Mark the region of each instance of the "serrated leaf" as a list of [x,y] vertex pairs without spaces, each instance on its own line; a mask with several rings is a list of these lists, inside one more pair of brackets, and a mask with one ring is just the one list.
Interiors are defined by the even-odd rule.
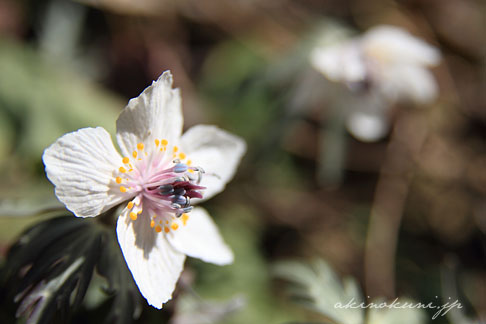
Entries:
[[3,286],[9,296],[19,303],[17,315],[25,318],[27,324],[46,324],[55,319],[65,322],[82,303],[91,281],[95,269],[99,270],[109,283],[109,292],[114,295],[112,308],[107,317],[110,323],[130,323],[138,313],[140,295],[126,265],[113,233],[95,222],[95,220],[63,216],[44,221],[27,230],[10,250],[2,272]]
[[3,277],[8,281],[6,285],[10,295],[15,295],[14,302],[20,302],[17,312],[17,316],[25,317],[28,324],[35,324],[48,323],[55,317],[62,319],[66,318],[70,313],[70,309],[78,307],[83,298],[92,275],[99,253],[100,237],[100,231],[92,230],[95,228],[89,220],[77,219],[73,217],[58,217],[38,224],[29,229],[9,251]]
[[304,305],[322,314],[336,323],[345,324],[363,324],[364,320],[364,313],[363,309],[357,308],[345,308],[335,307],[339,303],[344,305],[351,301],[355,301],[358,305],[362,299],[357,283],[351,278],[346,278],[343,284],[336,274],[326,262],[320,259],[316,259],[310,265],[295,261],[278,262],[273,269],[276,276],[289,281],[293,283],[292,290],[292,295],[298,297]]
[[128,268],[119,246],[114,236],[114,233],[107,233],[104,237],[100,259],[97,265],[97,270],[100,275],[107,279],[108,283],[108,287],[107,292],[114,296],[110,311],[107,315],[107,322],[122,324],[129,324],[141,314],[141,296],[138,289]]
[[50,245],[55,243],[59,238],[68,234],[83,225],[83,223],[70,221],[74,217],[59,217],[44,221],[33,226],[27,230],[22,234],[17,242],[11,247],[7,256],[7,261],[3,271],[2,279],[10,277],[15,273],[19,272],[22,267],[35,261],[39,254]]
[[[367,323],[374,324],[422,324],[427,322],[426,314],[423,309],[413,308],[370,308],[368,314],[368,318]],[[402,305],[406,303],[417,304],[414,301],[406,299],[400,299],[399,301]],[[373,300],[373,304],[380,304],[384,301],[380,300]]]
[[170,322],[170,324],[213,324],[222,322],[228,315],[242,308],[246,303],[245,297],[237,296],[230,299],[230,300],[221,302],[207,301],[190,294],[186,293],[178,296],[175,313]]
[[62,272],[61,274],[48,281],[41,281],[23,298],[16,315],[18,317],[23,315],[27,315],[27,324],[47,323],[51,319],[53,311],[53,302],[57,297],[62,287],[66,285],[68,280],[79,267],[80,267],[84,260],[79,258]]

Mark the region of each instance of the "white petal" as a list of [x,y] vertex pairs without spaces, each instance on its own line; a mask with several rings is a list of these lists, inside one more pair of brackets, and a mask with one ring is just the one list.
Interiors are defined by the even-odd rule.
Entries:
[[386,114],[388,102],[378,93],[371,92],[369,93],[348,98],[348,113],[346,119],[346,127],[351,134],[357,139],[364,142],[374,142],[379,140],[386,136],[389,130],[389,122]]
[[119,243],[128,266],[141,293],[147,300],[150,305],[160,309],[164,303],[170,300],[183,267],[185,255],[175,250],[169,243],[163,233],[156,233],[150,226],[150,217],[144,212],[140,215],[136,221],[132,221],[127,215],[127,211],[119,217],[117,224],[117,235]]
[[78,217],[93,217],[126,199],[115,189],[113,173],[121,162],[121,158],[115,149],[109,133],[99,126],[98,128],[86,128],[64,135],[44,151],[43,158],[47,176],[54,185],[56,195],[61,202]]
[[355,42],[351,41],[332,46],[319,48],[314,49],[311,54],[311,62],[313,66],[330,80],[336,82],[358,82],[365,79],[367,74],[366,67],[363,60],[362,60],[360,51]]
[[395,96],[399,99],[411,100],[421,104],[431,102],[436,99],[438,92],[438,87],[435,79],[429,71],[422,67],[409,65],[397,65],[384,70],[381,77],[380,87],[382,92],[389,97]]
[[376,115],[364,113],[359,111],[351,114],[348,118],[346,122],[346,126],[349,132],[356,138],[361,141],[366,142],[374,142],[379,140],[383,138],[388,132],[389,127],[388,122],[384,115]]
[[384,62],[396,62],[426,65],[435,65],[439,63],[441,58],[439,50],[420,39],[413,36],[405,30],[398,27],[382,25],[371,29],[363,36],[362,43],[363,48],[366,54]]
[[[136,147],[138,143],[153,144],[155,139],[163,139],[168,140],[170,145],[176,144],[182,132],[183,120],[181,109],[181,99],[179,89],[172,89],[172,76],[170,72],[166,70],[152,85],[147,88],[136,98],[131,99],[120,115],[117,121],[117,138],[121,151],[124,156],[129,156]],[[147,148],[153,147],[148,145]]]
[[169,241],[175,249],[189,256],[201,259],[201,260],[219,265],[224,265],[232,263],[234,258],[231,250],[224,242],[215,224],[207,212],[202,208],[198,207],[188,214],[189,218],[185,225],[180,226],[176,231],[171,231],[167,237]]
[[233,176],[236,170],[240,160],[246,150],[246,144],[242,139],[218,128],[214,126],[204,125],[199,125],[191,128],[181,137],[181,146],[184,152],[192,162],[192,165],[202,167],[205,171],[200,185],[205,186],[204,199],[208,199],[223,190],[226,184]]

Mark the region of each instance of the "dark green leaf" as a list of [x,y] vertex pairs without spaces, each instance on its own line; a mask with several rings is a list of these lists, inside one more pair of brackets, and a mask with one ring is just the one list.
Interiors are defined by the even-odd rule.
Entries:
[[107,322],[129,324],[140,312],[140,294],[125,263],[113,231],[108,230],[91,219],[83,219],[70,216],[64,216],[47,220],[36,225],[27,230],[12,247],[8,253],[6,261],[1,273],[6,297],[19,303],[16,316],[25,318],[27,324],[39,324],[50,323],[57,320],[63,323],[81,306],[93,276],[93,271],[97,270],[108,282],[107,292],[113,295],[112,305],[107,317]]

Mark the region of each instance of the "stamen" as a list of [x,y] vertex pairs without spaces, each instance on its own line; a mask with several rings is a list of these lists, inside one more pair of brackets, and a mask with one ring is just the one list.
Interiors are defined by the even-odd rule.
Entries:
[[177,211],[176,215],[177,217],[181,217],[183,215],[187,213],[189,213],[193,210],[193,206],[188,206],[181,209],[182,210]]
[[161,195],[169,195],[173,193],[174,191],[174,187],[172,185],[168,184],[164,185],[159,186],[159,191]]
[[183,223],[184,227],[186,225],[189,218],[189,215],[187,213],[183,213],[181,219]]
[[197,184],[199,184],[201,182],[202,178],[202,174],[206,173],[205,172],[202,168],[197,169],[196,167],[196,171],[198,171],[198,175]]
[[175,198],[172,198],[172,202],[175,204],[177,204],[181,206],[180,209],[183,206],[185,206],[187,202],[187,198],[183,196],[172,196]]
[[177,173],[182,173],[187,171],[188,169],[187,165],[182,163],[179,163],[174,166],[174,172]]
[[188,213],[192,211],[193,210],[193,206],[189,206],[187,207],[186,207],[182,209],[184,212],[184,213]]
[[195,177],[194,172],[195,171],[191,169],[187,170],[191,173],[187,175],[187,178],[190,180],[188,181],[193,181],[197,180],[197,177]]
[[186,190],[183,188],[177,188],[173,190],[173,194],[177,196],[182,196],[186,194]]
[[[159,149],[146,151],[144,142],[137,143],[135,148],[130,155],[122,158],[124,165],[118,168],[119,173],[115,175],[114,180],[119,186],[119,190],[123,193],[133,193],[136,197],[126,205],[128,215],[132,221],[136,221],[142,213],[142,201],[147,199],[146,212],[142,217],[147,217],[151,228],[157,233],[174,231],[187,224],[189,217],[188,213],[192,212],[191,198],[203,198],[201,190],[205,188],[199,184],[205,171],[201,168],[193,165],[193,161],[189,160],[186,154],[177,146],[169,146],[169,141],[165,139],[153,139],[155,145]],[[145,155],[148,159],[142,159]]]

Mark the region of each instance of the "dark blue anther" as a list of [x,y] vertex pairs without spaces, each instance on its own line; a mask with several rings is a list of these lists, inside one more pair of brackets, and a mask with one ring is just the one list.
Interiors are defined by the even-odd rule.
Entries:
[[191,206],[190,199],[190,198],[186,196],[185,199],[186,197],[186,203],[181,207],[186,208],[190,206]]
[[173,203],[176,204],[183,206],[185,206],[186,202],[187,202],[187,198],[183,196],[174,196],[174,198],[172,200]]
[[173,192],[174,195],[183,196],[186,194],[186,190],[184,188],[180,187],[179,188],[175,188]]
[[187,171],[188,170],[188,166],[187,165],[182,163],[179,163],[174,166],[173,171],[176,173],[182,173]]
[[167,184],[159,186],[159,191],[161,195],[169,195],[173,194],[174,190],[174,187],[170,184]]

